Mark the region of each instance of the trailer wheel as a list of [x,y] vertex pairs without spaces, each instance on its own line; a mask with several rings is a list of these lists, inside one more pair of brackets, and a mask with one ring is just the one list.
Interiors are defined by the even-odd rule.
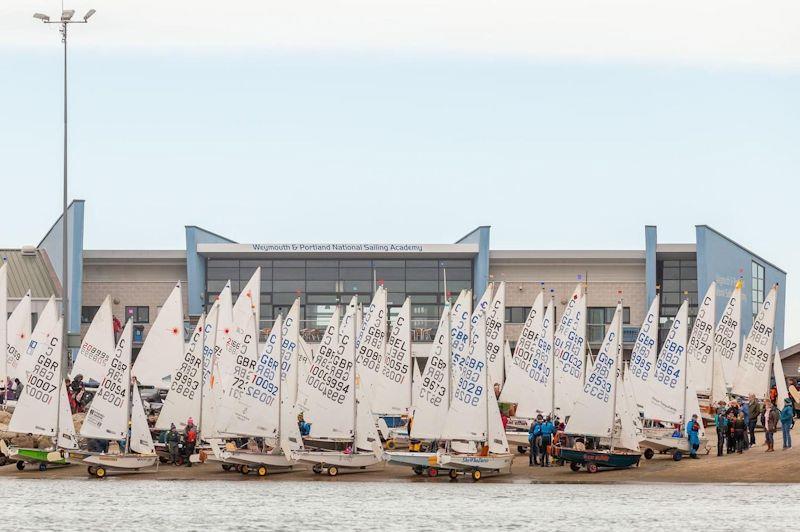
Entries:
[[598,466],[595,462],[590,462],[586,464],[586,468],[588,472],[593,474],[598,472]]
[[420,466],[414,466],[413,468],[413,472],[417,475],[422,475],[425,469]]
[[20,460],[21,461],[17,461],[16,466],[16,467],[19,471],[23,471],[25,468],[25,462]]
[[428,476],[432,478],[437,477],[438,475],[438,469],[434,468],[428,468],[427,473]]
[[655,453],[654,453],[653,449],[649,448],[648,448],[644,450],[644,455],[645,459],[650,460],[653,458]]
[[267,469],[266,467],[262,465],[263,466],[259,466],[257,470],[258,476],[263,477],[267,475]]
[[229,472],[230,472],[232,467],[231,464],[222,464],[221,466],[224,471]]
[[328,474],[330,477],[334,477],[338,475],[338,468],[335,466],[329,466],[328,469]]
[[397,445],[395,439],[391,438],[393,439],[387,439],[385,443],[385,449],[389,450],[393,450],[395,449]]
[[99,478],[105,478],[106,476],[106,471],[104,467],[100,466],[98,466],[95,471],[95,476]]
[[672,457],[675,462],[676,460],[676,462],[681,460],[683,456],[682,452],[679,450],[675,450],[673,453]]
[[312,468],[313,473],[318,475],[322,473],[323,469],[321,464],[314,464]]
[[166,457],[162,456],[159,456],[159,462],[162,464],[167,464],[169,461]]
[[7,456],[0,454],[0,466],[3,466],[7,464],[8,462]]
[[95,466],[88,466],[87,471],[90,476],[95,476],[96,474],[96,470]]
[[245,465],[241,465],[240,468],[240,473],[244,475],[248,475],[250,471],[250,470],[249,466]]
[[516,447],[519,454],[524,455],[526,454],[526,447],[520,445]]
[[574,472],[578,472],[580,469],[580,464],[576,462],[570,462],[570,469]]
[[458,478],[458,471],[453,469],[451,469],[448,474],[449,476],[449,478],[454,480]]
[[473,480],[474,481],[478,481],[482,478],[482,474],[480,470],[474,470],[471,472],[471,476]]
[[38,470],[41,472],[45,472],[47,469],[47,464],[43,462],[38,464]]

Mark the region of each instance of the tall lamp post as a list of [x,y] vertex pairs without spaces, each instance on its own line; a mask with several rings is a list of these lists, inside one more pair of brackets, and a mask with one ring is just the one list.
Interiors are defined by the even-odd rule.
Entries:
[[68,244],[68,186],[67,141],[68,137],[67,122],[67,30],[69,24],[85,24],[96,11],[91,9],[79,20],[73,20],[75,10],[63,10],[59,20],[51,20],[49,16],[37,12],[32,16],[46,24],[59,24],[64,47],[63,66],[63,197],[62,230],[62,313],[63,318],[62,331],[61,383],[65,379],[69,355],[69,317]]

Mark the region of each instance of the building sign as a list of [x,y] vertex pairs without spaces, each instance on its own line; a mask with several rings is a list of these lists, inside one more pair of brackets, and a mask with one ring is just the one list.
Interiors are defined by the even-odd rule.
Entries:
[[384,244],[362,243],[288,243],[284,244],[251,244],[254,251],[273,252],[295,252],[304,253],[309,252],[314,253],[321,252],[344,253],[351,252],[355,253],[368,252],[378,252],[383,253],[402,252],[420,253],[424,251],[424,245],[420,244],[408,244],[392,243]]
[[275,254],[280,255],[299,254],[348,254],[359,255],[407,254],[432,254],[440,256],[458,256],[469,257],[475,255],[479,252],[478,244],[467,243],[453,244],[427,244],[399,243],[255,243],[249,244],[227,243],[200,243],[197,247],[198,252],[205,255],[226,254]]

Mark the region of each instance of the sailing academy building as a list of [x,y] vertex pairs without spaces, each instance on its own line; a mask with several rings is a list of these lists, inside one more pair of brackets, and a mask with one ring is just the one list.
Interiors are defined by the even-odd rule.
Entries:
[[[717,282],[719,300],[727,299],[739,278],[743,280],[743,331],[749,330],[754,313],[774,282],[785,286],[786,272],[753,251],[706,225],[696,226],[694,243],[660,243],[654,226],[644,227],[642,248],[633,250],[539,250],[532,241],[530,249],[500,250],[491,248],[491,228],[483,225],[450,243],[267,242],[243,243],[196,226],[185,227],[185,248],[172,250],[83,250],[84,214],[83,201],[75,201],[70,208],[68,234],[70,238],[70,330],[74,333],[73,346],[106,296],[111,295],[113,313],[123,322],[130,317],[135,323],[134,345],[140,345],[176,280],[183,282],[184,312],[187,325],[198,318],[230,279],[235,297],[257,268],[261,268],[259,322],[263,331],[269,329],[275,317],[287,311],[297,296],[301,299],[302,334],[313,347],[337,305],[346,305],[354,295],[363,303],[368,303],[378,283],[387,289],[390,312],[398,312],[406,297],[410,297],[415,355],[426,356],[446,298],[469,288],[477,300],[490,282],[506,281],[506,336],[513,346],[535,297],[543,290],[553,296],[558,316],[578,283],[584,284],[588,302],[587,333],[590,347],[597,350],[618,299],[623,297],[625,346],[630,350],[647,309],[657,290],[661,293],[661,330],[666,331],[684,296],[690,299],[690,314],[696,313],[698,294],[702,297],[712,280]],[[24,264],[50,273],[52,290],[58,298],[61,284],[60,257],[61,219],[36,247],[36,261],[15,261],[11,271],[9,313],[24,293],[24,279],[31,277]],[[785,292],[780,290],[775,324],[777,348],[784,347]],[[718,303],[716,312],[721,313],[724,305]]]

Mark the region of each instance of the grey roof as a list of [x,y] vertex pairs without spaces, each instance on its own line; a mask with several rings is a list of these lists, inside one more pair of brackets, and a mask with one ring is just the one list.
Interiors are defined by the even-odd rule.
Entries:
[[42,250],[36,250],[31,256],[23,255],[20,249],[0,249],[0,260],[5,259],[8,265],[8,297],[14,299],[22,298],[29,289],[33,298],[48,298],[53,295],[60,296],[61,288],[60,283],[54,273],[46,253]]
[[800,342],[784,349],[780,353],[780,359],[784,359],[789,357],[800,353]]

